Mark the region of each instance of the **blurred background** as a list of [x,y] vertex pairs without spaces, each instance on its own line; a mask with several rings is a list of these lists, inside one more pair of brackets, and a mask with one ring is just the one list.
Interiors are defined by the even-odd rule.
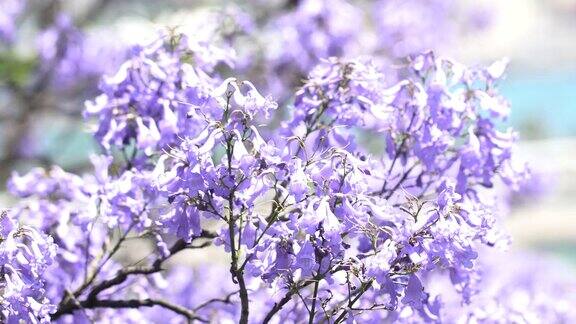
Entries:
[[[308,22],[299,21],[289,28],[280,24],[296,10],[307,10],[312,17],[323,17],[331,8],[323,1],[309,1],[306,8],[302,9],[302,1],[275,0],[225,1],[172,0],[168,1],[107,0],[43,1],[0,0],[0,181],[4,182],[13,170],[24,171],[34,166],[61,165],[65,170],[77,172],[89,171],[88,156],[97,150],[82,119],[83,102],[96,96],[98,80],[102,75],[114,73],[124,58],[129,44],[145,42],[155,37],[155,30],[177,27],[197,32],[205,40],[237,48],[238,69],[249,75],[257,70],[246,62],[257,59],[284,59],[283,64],[296,64],[283,56],[288,49],[279,39],[309,39],[308,31],[301,29]],[[382,1],[349,1],[358,8],[344,7],[344,15],[360,12],[355,18],[365,20],[357,25],[363,38],[354,38],[354,54],[384,53],[389,58],[399,57],[414,50],[434,49],[440,54],[471,65],[488,64],[503,57],[510,58],[507,78],[499,85],[503,94],[513,104],[509,122],[520,134],[519,155],[528,162],[533,172],[532,180],[516,194],[503,193],[504,198],[512,201],[511,207],[503,207],[503,213],[511,214],[505,221],[514,241],[513,248],[528,249],[558,256],[576,265],[576,101],[576,0],[430,1],[426,5],[412,6],[422,1]],[[9,206],[10,197],[2,193],[0,201]],[[269,39],[257,40],[251,38],[255,34],[268,35]],[[414,33],[403,33],[402,25],[407,25]],[[335,28],[332,33],[353,33]],[[313,41],[322,37],[312,34]],[[371,37],[362,28],[373,32]],[[263,49],[263,43],[272,47]]]
[[470,63],[488,61],[500,57],[509,57],[510,63],[506,80],[501,85],[502,94],[512,103],[510,123],[520,134],[519,155],[528,162],[533,174],[531,182],[512,198],[513,202],[508,225],[515,247],[525,247],[543,252],[556,254],[576,264],[576,64],[576,0],[558,0],[536,1],[513,0],[492,2],[492,24],[482,33],[463,38],[456,47],[447,49],[453,51],[450,55]]

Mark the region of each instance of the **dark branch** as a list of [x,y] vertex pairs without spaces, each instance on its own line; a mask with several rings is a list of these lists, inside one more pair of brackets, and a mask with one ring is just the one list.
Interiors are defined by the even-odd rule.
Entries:
[[[170,248],[168,256],[156,259],[152,265],[148,266],[136,266],[124,268],[117,273],[116,276],[108,280],[105,280],[94,286],[88,296],[88,300],[95,299],[99,293],[107,289],[122,283],[130,276],[139,274],[146,275],[158,272],[163,270],[162,266],[165,261],[177,253],[189,247],[196,248],[207,246],[208,245],[192,246],[184,240],[179,240]],[[215,234],[204,231],[200,236],[193,238],[193,240],[201,238],[211,238],[215,237]]]
[[71,306],[65,310],[61,309],[52,315],[51,319],[55,320],[64,315],[69,314],[78,309],[113,308],[111,309],[148,307],[159,306],[172,311],[185,317],[189,320],[197,320],[206,323],[210,321],[197,316],[194,312],[187,309],[187,308],[174,304],[164,300],[147,298],[149,299],[136,300],[138,299],[122,300],[86,300]]
[[275,303],[273,307],[267,314],[263,321],[264,324],[269,322],[274,316],[277,313],[287,304],[298,291],[306,287],[311,284],[317,282],[314,280],[309,280],[302,283],[302,284],[295,287],[291,288],[281,300]]
[[231,293],[230,293],[223,298],[214,298],[210,299],[207,301],[202,303],[194,308],[194,311],[197,311],[211,304],[215,303],[219,303],[230,304],[232,296],[236,295],[240,291],[235,291]]
[[[110,288],[121,284],[127,280],[129,276],[136,275],[146,275],[155,273],[164,270],[162,266],[164,262],[177,253],[188,248],[199,248],[205,246],[203,243],[201,246],[192,246],[191,244],[194,240],[204,238],[214,238],[215,234],[204,230],[201,235],[193,238],[189,243],[183,240],[178,240],[169,250],[169,255],[156,259],[150,266],[135,266],[123,268],[112,278],[101,282],[93,286],[88,295],[85,301],[79,302],[68,297],[64,298],[60,304],[57,311],[52,317],[53,320],[65,314],[69,314],[78,309],[78,305],[85,306],[82,308],[90,308],[83,305],[100,305],[95,302],[102,302],[97,299],[99,293]],[[106,306],[98,306],[102,308]]]

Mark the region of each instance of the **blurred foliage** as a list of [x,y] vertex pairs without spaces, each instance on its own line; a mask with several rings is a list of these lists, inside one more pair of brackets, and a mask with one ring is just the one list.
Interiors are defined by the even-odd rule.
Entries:
[[25,85],[29,80],[31,74],[37,66],[37,59],[23,57],[11,51],[0,51],[0,74],[2,77],[0,78],[3,82],[12,83],[19,87]]

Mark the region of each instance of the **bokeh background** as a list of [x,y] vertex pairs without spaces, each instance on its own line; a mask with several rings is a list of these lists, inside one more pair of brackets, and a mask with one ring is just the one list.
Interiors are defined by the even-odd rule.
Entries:
[[576,77],[576,1],[566,0],[527,1],[521,0],[491,2],[493,24],[482,33],[465,37],[453,50],[452,55],[471,63],[486,61],[500,57],[508,57],[510,62],[507,78],[501,85],[501,91],[512,104],[510,123],[520,134],[520,155],[528,162],[533,173],[531,183],[513,198],[514,203],[507,223],[516,248],[524,248],[557,255],[576,265]]
[[[177,26],[192,29],[202,29],[208,13],[234,11],[251,8],[259,19],[264,19],[278,6],[285,6],[288,1],[279,0],[223,1],[169,0],[162,1],[110,0],[77,0],[73,1],[34,1],[18,19],[18,39],[0,47],[0,181],[4,182],[13,170],[24,171],[34,166],[57,164],[70,171],[82,172],[88,169],[88,155],[97,150],[81,117],[84,100],[93,98],[100,73],[112,73],[122,55],[114,56],[115,50],[121,52],[123,44],[143,42],[153,36],[157,29]],[[487,64],[503,57],[511,59],[507,76],[500,86],[502,92],[513,106],[509,124],[520,132],[519,155],[527,161],[533,172],[532,181],[516,194],[503,193],[504,198],[513,201],[511,208],[503,207],[508,228],[513,238],[513,249],[529,250],[556,256],[576,266],[576,0],[521,0],[491,1],[468,0],[457,2],[458,11],[450,11],[451,37],[432,41],[439,53],[469,64]],[[66,79],[51,79],[52,86],[39,85],[43,92],[30,106],[25,95],[18,97],[14,92],[20,85],[34,83],[31,71],[37,71],[44,54],[50,61],[51,46],[58,41],[48,33],[38,36],[43,27],[42,17],[50,15],[48,4],[54,2],[78,22],[82,30],[96,46],[89,48],[84,65],[94,69],[92,79],[84,81],[90,86],[68,85],[63,93],[58,86],[67,83]],[[396,16],[403,23],[426,23],[427,16],[408,16]],[[11,205],[9,196],[2,192],[0,200],[4,205]],[[6,14],[10,0],[0,0],[0,7]],[[436,27],[431,20],[427,28]],[[222,27],[226,27],[227,21],[220,21]],[[104,51],[100,44],[109,44]],[[242,45],[250,50],[250,43]],[[425,28],[418,33],[427,33]],[[365,5],[368,1],[357,1]]]

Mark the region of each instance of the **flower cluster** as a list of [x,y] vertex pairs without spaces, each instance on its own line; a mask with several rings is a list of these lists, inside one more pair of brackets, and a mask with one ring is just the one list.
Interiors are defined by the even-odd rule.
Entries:
[[[360,31],[358,25],[341,23],[361,19],[361,12],[340,1],[301,1],[270,30],[282,29],[281,47],[286,50],[268,53],[266,73],[252,83],[233,70],[235,54],[203,40],[173,31],[164,32],[152,43],[132,47],[115,75],[103,77],[98,97],[86,103],[85,115],[102,152],[92,157],[93,174],[79,176],[57,167],[13,175],[7,187],[20,201],[1,219],[0,252],[3,263],[0,284],[2,311],[0,319],[10,322],[59,321],[65,323],[104,321],[139,322],[171,321],[248,322],[450,322],[465,317],[496,321],[506,314],[507,306],[487,318],[491,305],[482,299],[480,257],[485,249],[506,245],[509,239],[498,226],[496,184],[515,187],[526,178],[525,168],[513,159],[516,134],[503,126],[510,108],[497,91],[497,83],[503,76],[507,61],[499,61],[486,68],[470,68],[427,52],[400,59],[392,71],[384,60],[348,57]],[[67,46],[42,47],[46,61],[57,60],[62,76],[79,70],[65,62],[75,62],[85,41],[69,21],[61,20],[44,35]],[[265,84],[264,88],[294,99],[284,107],[254,85],[276,78],[281,82]],[[537,301],[535,316],[554,320],[561,311]],[[192,268],[185,266],[187,254],[206,250],[208,260]],[[456,313],[446,290],[456,292],[455,302],[470,305],[468,314]],[[309,75],[293,94],[292,85],[304,75]],[[380,6],[394,6],[395,1],[381,1]],[[413,52],[411,47],[389,50]],[[508,296],[508,291],[499,288],[496,293]],[[436,282],[449,283],[439,290]]]
[[[182,61],[194,53],[186,46],[186,38],[170,38],[144,48],[136,48],[134,55],[103,87],[104,94],[88,107],[89,116],[98,114],[99,122],[95,135],[105,149],[120,148],[126,158],[117,175],[106,180],[109,159],[97,168],[107,193],[98,195],[102,202],[104,223],[127,226],[133,219],[139,231],[149,230],[155,234],[160,254],[169,257],[165,234],[188,244],[213,229],[214,242],[230,254],[232,280],[239,284],[240,322],[249,320],[250,299],[248,285],[259,277],[261,289],[272,289],[281,297],[268,311],[253,315],[267,321],[275,316],[308,316],[319,321],[324,315],[342,320],[357,313],[357,309],[383,309],[388,319],[398,310],[407,307],[429,320],[439,320],[439,301],[426,295],[423,280],[434,270],[446,271],[466,300],[474,291],[476,243],[496,244],[492,217],[477,193],[501,176],[511,180],[516,175],[495,172],[509,167],[511,140],[494,129],[494,118],[503,117],[505,108],[492,85],[499,76],[491,70],[468,70],[452,62],[436,58],[430,53],[414,57],[404,70],[408,78],[390,87],[376,64],[330,59],[315,69],[296,97],[292,117],[283,126],[279,136],[263,139],[258,121],[267,117],[277,104],[260,94],[250,82],[229,78],[218,84],[216,76],[210,76],[202,64],[196,66]],[[354,133],[372,133],[382,138],[384,157],[378,160],[356,143]],[[283,313],[283,306],[291,301],[300,312]],[[117,181],[122,183],[118,191],[108,188]],[[302,304],[294,300],[296,295],[304,296]],[[342,303],[354,297],[357,305]],[[132,145],[130,157],[124,149]]]
[[11,212],[3,212],[0,216],[0,290],[2,294],[0,298],[0,321],[7,323],[18,323],[22,320],[28,323],[49,323],[50,315],[56,308],[46,296],[45,279],[45,273],[54,260],[57,248],[51,237],[45,235],[36,228],[24,225],[19,225],[17,221],[19,214]]
[[206,48],[181,34],[175,35],[168,34],[162,36],[150,46],[137,46],[132,49],[130,56],[114,76],[105,78],[101,86],[102,94],[87,106],[85,115],[98,117],[98,123],[95,137],[105,150],[124,147],[134,142],[135,148],[147,154],[159,151],[179,141],[178,137],[201,132],[197,120],[206,118],[202,115],[218,114],[214,109],[215,101],[211,93],[218,85],[218,79],[214,79],[209,73],[219,62],[227,62],[229,58],[225,55],[218,56],[218,51],[211,48]]

